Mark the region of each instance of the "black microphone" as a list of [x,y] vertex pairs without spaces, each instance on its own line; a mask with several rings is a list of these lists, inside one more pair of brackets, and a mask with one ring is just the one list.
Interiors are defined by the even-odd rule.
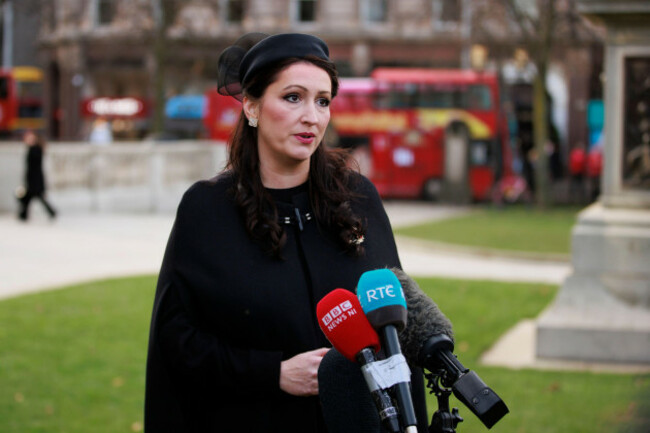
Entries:
[[486,427],[490,428],[509,412],[506,405],[495,392],[486,385],[476,373],[463,366],[453,353],[454,347],[452,324],[433,301],[422,291],[415,281],[400,269],[392,269],[401,284],[408,307],[407,315],[409,326],[404,329],[399,336],[406,359],[412,364],[434,372],[444,369],[443,385],[450,387],[456,397],[476,415]]
[[396,378],[395,384],[392,388],[395,394],[402,422],[406,433],[417,433],[417,422],[411,394],[410,370],[401,351],[398,335],[398,330],[405,329],[407,317],[406,304],[400,283],[395,274],[388,269],[379,269],[366,272],[360,277],[357,289],[357,294],[363,310],[372,326],[381,334],[384,351],[387,356],[387,360],[392,363]]
[[[340,400],[347,401],[350,394],[344,391],[337,400],[336,385],[332,381],[338,382],[339,386],[347,387],[347,381],[355,376],[349,372],[349,361],[358,362],[362,367],[354,366],[365,380],[367,385],[365,396],[369,388],[377,410],[373,419],[379,414],[382,423],[388,432],[393,433],[401,432],[397,411],[388,393],[381,384],[385,378],[375,357],[375,353],[379,350],[379,338],[366,317],[356,296],[348,290],[336,289],[324,297],[317,305],[317,315],[321,329],[335,349],[347,359],[348,377],[341,377],[341,373],[329,368],[330,358],[325,364],[321,363],[318,373],[319,387],[324,416],[330,432],[364,431],[377,432],[378,430],[362,430],[368,426],[367,422],[359,419],[367,416],[367,411],[351,410],[355,405],[350,405],[345,411],[341,411]],[[321,394],[321,384],[325,387],[325,394]],[[336,365],[346,367],[345,363],[338,362]]]
[[[346,433],[350,432],[367,433],[380,433],[380,417],[358,364],[350,361],[334,348],[327,352],[321,362],[318,370],[319,396],[323,415],[328,433]],[[399,433],[399,428],[393,431]]]

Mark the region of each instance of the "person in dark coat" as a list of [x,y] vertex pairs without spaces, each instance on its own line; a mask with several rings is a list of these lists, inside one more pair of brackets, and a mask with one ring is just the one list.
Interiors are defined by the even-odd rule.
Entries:
[[[314,36],[298,34],[265,35],[248,33],[219,57],[219,92],[241,99],[243,109],[230,142],[229,162],[225,171],[213,178],[197,182],[182,196],[160,270],[152,315],[148,353],[145,404],[145,429],[146,433],[179,432],[327,432],[318,396],[318,367],[330,345],[316,322],[316,303],[337,287],[353,291],[363,271],[401,265],[390,224],[375,187],[363,176],[347,168],[345,155],[321,143],[330,118],[329,105],[338,90],[337,74],[324,42]],[[422,371],[413,368],[413,394],[422,431],[426,431],[427,419]]]
[[34,131],[28,130],[23,134],[23,141],[27,147],[27,151],[25,165],[25,186],[24,195],[18,199],[20,203],[18,216],[20,220],[26,221],[28,219],[29,207],[31,200],[35,198],[39,199],[45,208],[51,219],[56,216],[56,211],[51,205],[45,197],[46,185],[43,167],[43,160],[45,144],[41,136]]

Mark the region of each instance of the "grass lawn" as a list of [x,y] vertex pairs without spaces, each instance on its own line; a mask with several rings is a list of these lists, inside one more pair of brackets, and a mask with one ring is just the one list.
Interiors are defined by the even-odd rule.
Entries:
[[574,207],[556,207],[541,211],[523,206],[514,206],[502,208],[478,208],[468,215],[441,221],[420,224],[395,230],[395,234],[428,240],[489,249],[545,253],[568,254],[570,250],[570,234],[580,208]]
[[[137,277],[89,283],[54,291],[24,296],[0,302],[0,433],[46,432],[51,433],[111,433],[141,431],[144,377],[149,321],[155,281],[155,277]],[[461,362],[474,371],[505,400],[511,411],[491,431],[514,433],[574,433],[647,432],[650,395],[650,375],[540,372],[531,370],[516,371],[478,365],[478,358],[501,334],[522,318],[535,317],[552,299],[556,290],[554,286],[436,279],[419,279],[420,284],[454,323],[457,342],[456,352]],[[487,431],[467,408],[452,397],[451,406],[458,406],[465,421],[458,426],[459,433]],[[435,399],[429,396],[430,416],[436,409]]]
[[0,432],[7,433],[45,432],[49,433],[128,432],[142,431],[144,376],[149,323],[153,300],[155,277],[141,277],[91,283],[55,291],[29,295],[0,302]]

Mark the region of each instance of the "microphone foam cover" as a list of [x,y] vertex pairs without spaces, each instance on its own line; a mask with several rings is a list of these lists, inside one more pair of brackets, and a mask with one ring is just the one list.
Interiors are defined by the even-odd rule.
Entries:
[[374,328],[378,329],[388,325],[394,325],[401,331],[406,325],[407,321],[407,305],[399,279],[396,276],[390,269],[377,269],[363,273],[359,280],[357,287],[357,293],[363,310]]
[[379,337],[367,319],[356,296],[349,291],[342,289],[336,289],[320,300],[317,306],[317,316],[319,325],[327,338],[333,346],[350,361],[356,361],[356,356],[363,348],[371,347],[376,353],[380,348]]
[[400,269],[394,268],[392,271],[400,281],[408,308],[408,326],[398,335],[402,351],[407,360],[414,365],[418,365],[418,356],[423,344],[433,335],[445,334],[453,340],[453,330],[452,325],[448,318],[442,313],[438,307],[421,289],[416,282]]
[[380,432],[381,421],[362,373],[358,365],[349,361],[335,349],[331,349],[323,358],[320,364],[318,372],[319,394],[324,419],[329,433],[375,433]]

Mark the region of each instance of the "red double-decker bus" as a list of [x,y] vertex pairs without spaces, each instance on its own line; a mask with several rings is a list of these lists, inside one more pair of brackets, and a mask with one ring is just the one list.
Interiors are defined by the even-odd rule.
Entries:
[[492,190],[497,179],[509,172],[511,155],[508,143],[507,124],[500,110],[498,81],[495,74],[468,70],[447,70],[392,68],[375,69],[368,79],[342,79],[339,94],[332,103],[332,123],[340,146],[351,149],[362,170],[374,183],[383,197],[425,198],[457,201],[484,200],[492,198]]
[[23,66],[0,70],[0,136],[15,136],[28,129],[38,130],[44,128],[43,109],[43,73],[40,68]]
[[[350,149],[362,172],[372,180],[382,197],[440,199],[459,202],[491,200],[497,179],[510,175],[511,155],[508,140],[507,123],[501,111],[497,76],[492,73],[467,70],[444,70],[400,68],[381,68],[373,71],[369,78],[341,78],[338,96],[333,100],[331,107],[330,144]],[[219,95],[214,89],[207,94],[208,104],[204,121],[212,139],[227,140],[241,110],[241,104],[232,98]]]

